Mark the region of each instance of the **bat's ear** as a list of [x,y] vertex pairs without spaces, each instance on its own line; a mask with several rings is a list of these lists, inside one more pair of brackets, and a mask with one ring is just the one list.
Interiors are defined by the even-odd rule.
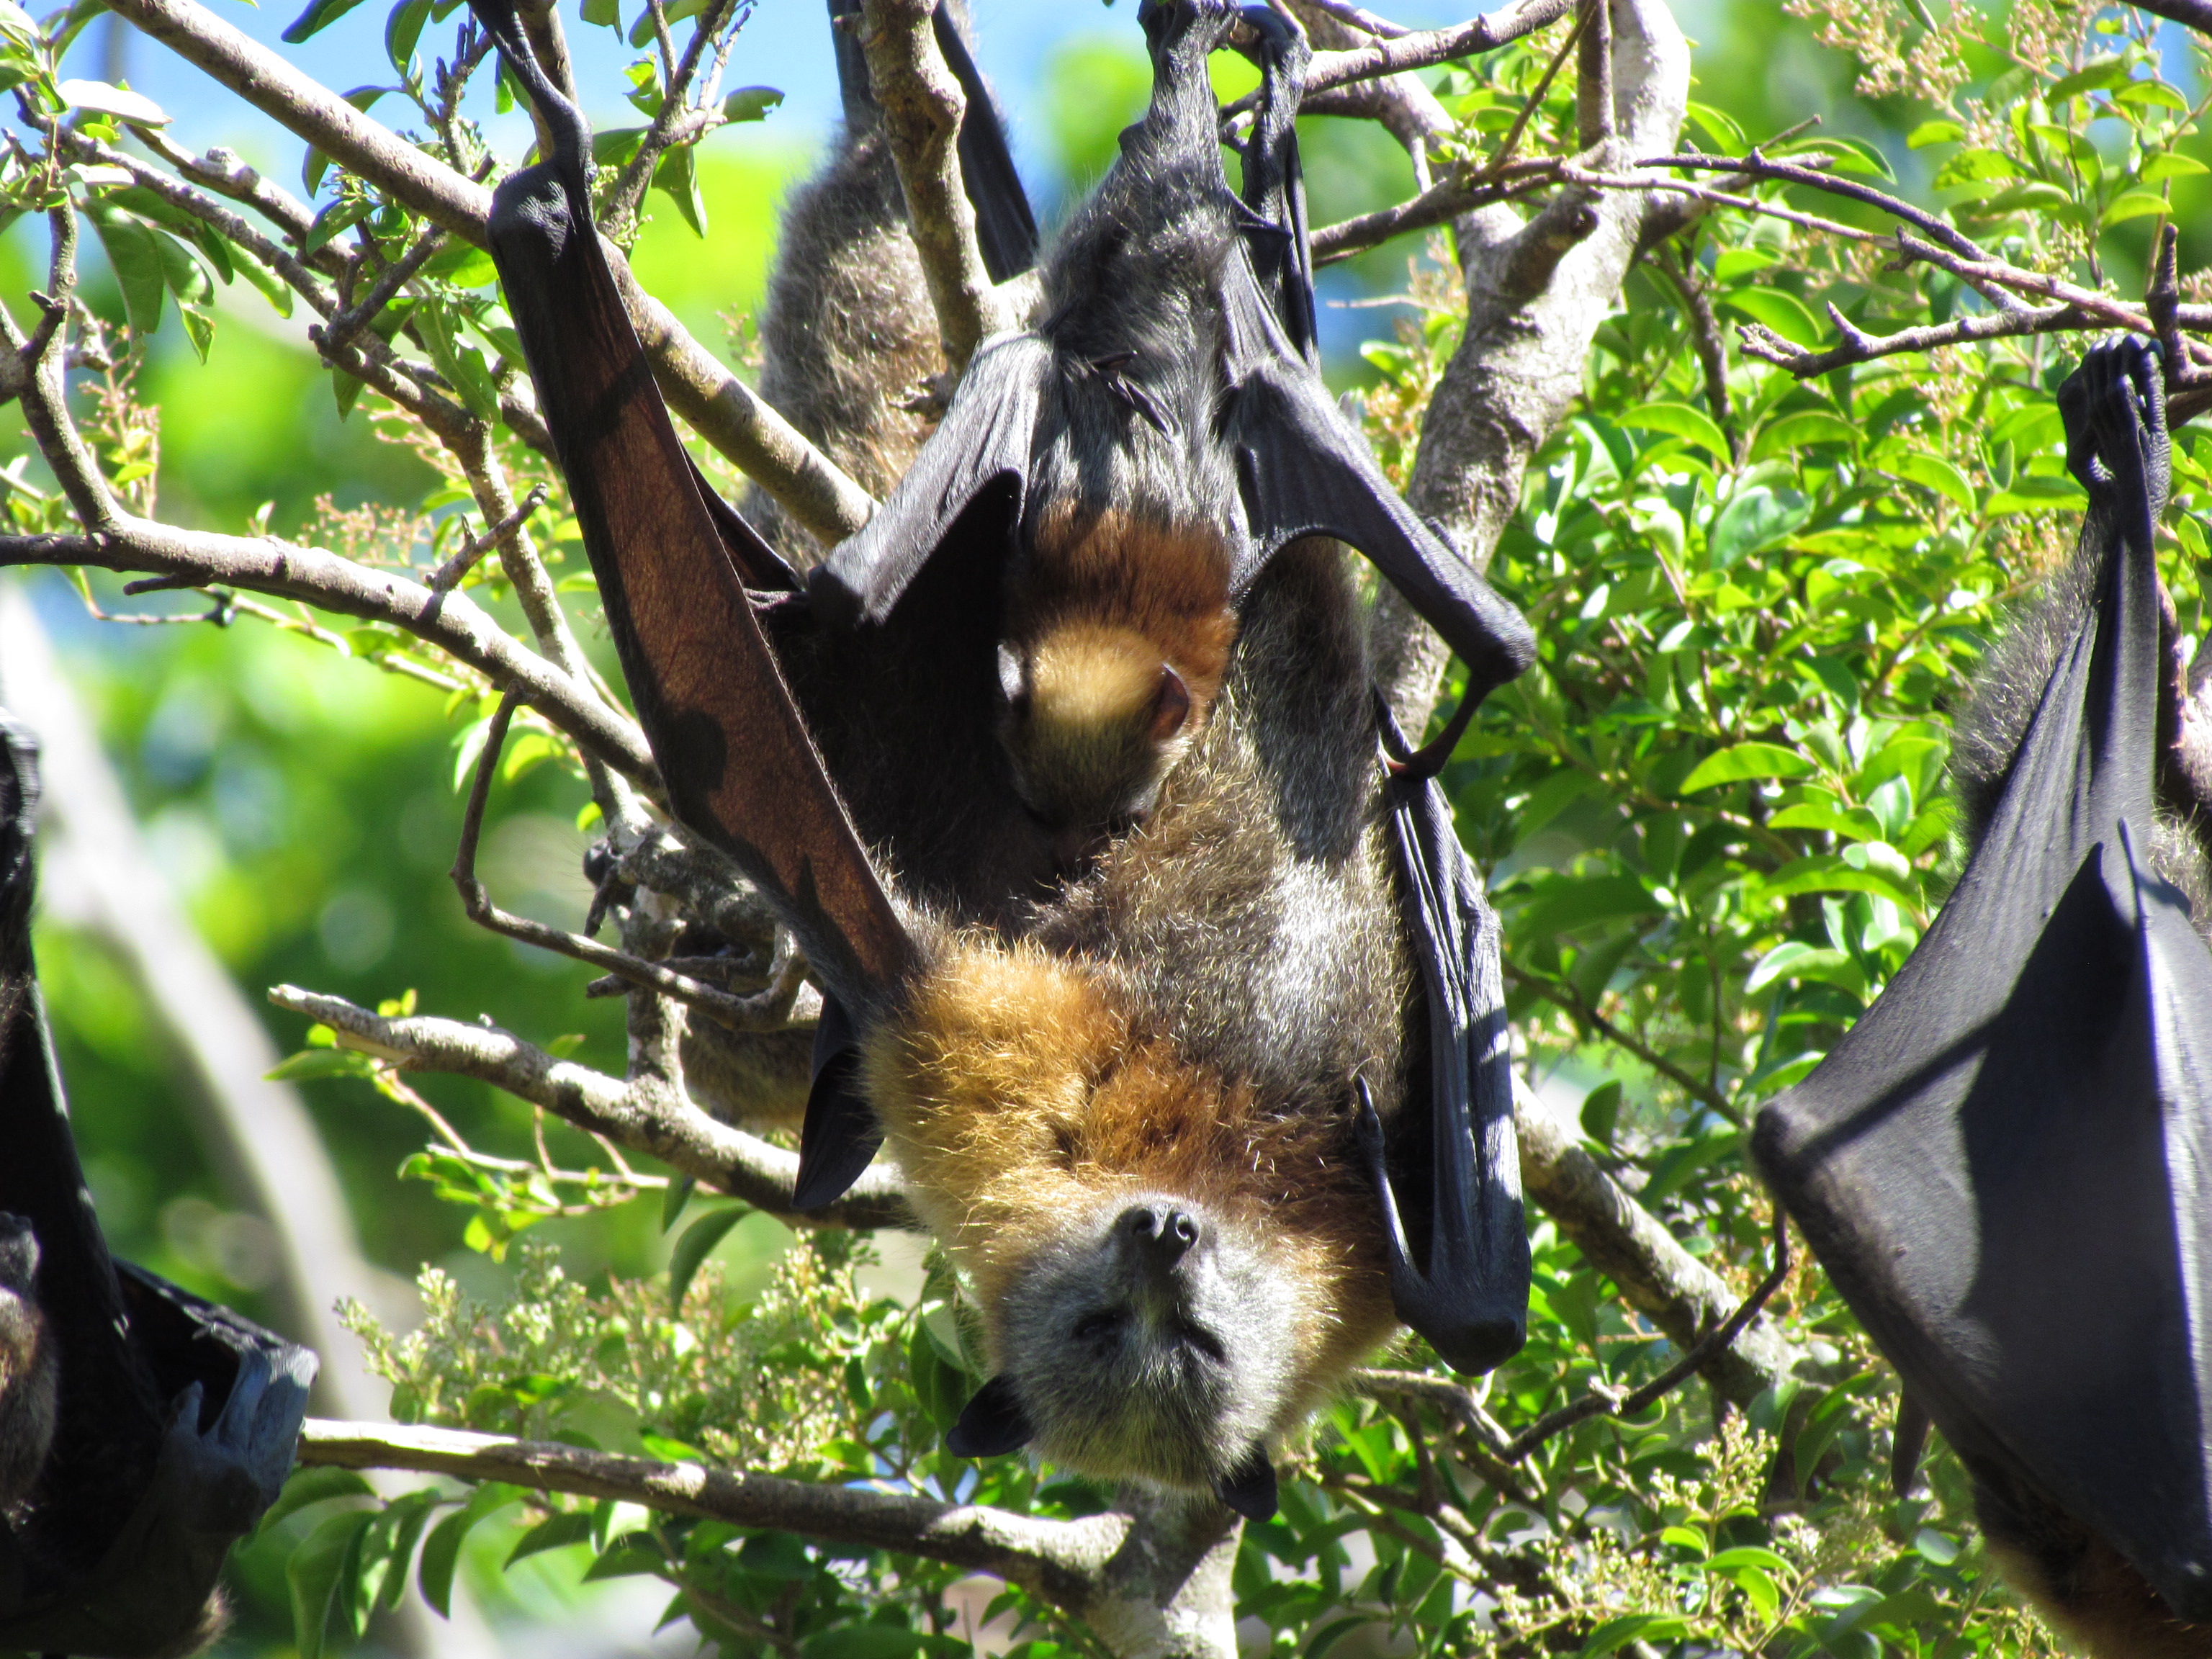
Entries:
[[1019,1449],[1031,1440],[1035,1431],[1017,1395],[1012,1379],[1003,1374],[987,1382],[970,1400],[945,1437],[945,1449],[957,1457],[979,1458],[1002,1455]]
[[1241,1464],[1217,1482],[1217,1494],[1224,1504],[1249,1521],[1263,1522],[1273,1519],[1279,1509],[1279,1488],[1277,1474],[1263,1445],[1255,1444]]
[[1151,737],[1155,743],[1164,743],[1182,731],[1189,716],[1192,701],[1187,684],[1170,664],[1163,663],[1151,726]]

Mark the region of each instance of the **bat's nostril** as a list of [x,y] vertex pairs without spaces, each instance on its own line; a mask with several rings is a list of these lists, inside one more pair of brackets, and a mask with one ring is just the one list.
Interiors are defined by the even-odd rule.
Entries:
[[1200,1231],[1197,1220],[1188,1212],[1166,1204],[1146,1203],[1129,1206],[1117,1220],[1117,1228],[1152,1263],[1162,1267],[1173,1266],[1197,1243]]

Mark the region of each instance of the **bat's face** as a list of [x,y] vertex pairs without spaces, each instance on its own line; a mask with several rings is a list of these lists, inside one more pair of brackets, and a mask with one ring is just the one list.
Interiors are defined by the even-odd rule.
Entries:
[[1153,811],[1164,776],[1205,719],[1188,683],[1152,641],[1132,629],[1073,623],[1053,630],[1039,640],[1001,647],[1001,674],[1006,701],[1000,736],[1012,763],[1016,790],[1051,837],[1062,871],[1080,871],[1111,838],[1142,823]]
[[1284,1436],[1393,1324],[1375,1206],[1354,1168],[1347,1130],[1319,1116],[1274,1109],[1257,1091],[1186,1061],[1170,1043],[1133,1029],[1106,980],[1033,949],[977,944],[948,947],[867,1053],[867,1085],[915,1203],[961,1267],[982,1312],[989,1357],[1037,1448],[1050,1460],[1106,1478],[1139,1477],[1182,1489],[1211,1490],[1259,1444]]
[[1030,1260],[988,1313],[1002,1370],[1036,1434],[1036,1448],[1051,1462],[1105,1478],[1139,1476],[1181,1488],[1210,1489],[1274,1433],[1301,1386],[1298,1334],[1310,1322],[1301,1282],[1260,1230],[1228,1222],[1185,1198],[1151,1194],[1104,1201],[1067,1222]]

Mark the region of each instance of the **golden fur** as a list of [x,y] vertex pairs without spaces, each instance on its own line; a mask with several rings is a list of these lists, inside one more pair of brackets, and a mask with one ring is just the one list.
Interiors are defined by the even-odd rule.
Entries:
[[[1170,664],[1184,683],[1193,700],[1189,727],[1198,730],[1218,691],[1238,625],[1229,599],[1231,556],[1225,543],[1208,527],[1159,525],[1114,511],[1050,513],[1034,537],[1034,550],[1012,584],[1008,637],[1034,658],[1049,647],[1063,654],[1082,650],[1097,653],[1109,642],[1149,641],[1150,664],[1142,685],[1148,696],[1158,682],[1158,665]],[[1109,661],[1125,655],[1119,645],[1106,654]]]
[[1300,1304],[1287,1342],[1303,1385],[1276,1419],[1278,1435],[1299,1422],[1395,1326],[1370,1202],[1353,1172],[1346,1121],[1267,1111],[1255,1091],[1182,1059],[1170,1042],[1137,1027],[1106,975],[1024,944],[1006,946],[966,939],[949,949],[867,1048],[865,1080],[915,1200],[990,1310],[1064,1231],[1067,1219],[1146,1194],[1185,1198],[1276,1255]]

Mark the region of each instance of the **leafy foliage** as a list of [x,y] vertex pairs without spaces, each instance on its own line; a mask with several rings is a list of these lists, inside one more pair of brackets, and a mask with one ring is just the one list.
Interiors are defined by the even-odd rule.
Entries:
[[[1944,773],[1949,718],[2002,614],[2065,554],[2080,493],[2065,473],[2052,393],[2074,348],[2047,334],[1796,378],[1729,351],[1702,313],[1823,348],[1838,316],[1872,331],[1975,314],[1990,302],[1954,277],[1749,212],[1700,218],[1638,268],[1600,336],[1574,415],[1539,454],[1492,573],[1536,623],[1540,664],[1488,704],[1447,782],[1504,916],[1512,1015],[1533,1076],[1615,1177],[1739,1289],[1758,1276],[1768,1219],[1743,1158],[1757,1103],[1808,1072],[1896,971],[1945,894],[1955,854]],[[1801,1267],[1769,1313],[1800,1360],[1792,1380],[1737,1413],[1686,1389],[1635,1421],[1599,1413],[1504,1462],[1510,1437],[1565,1402],[1649,1381],[1678,1356],[1572,1243],[1540,1222],[1528,1346],[1456,1410],[1379,1378],[1329,1411],[1286,1467],[1281,1515],[1246,1529],[1234,1570],[1237,1611],[1282,1659],[1370,1653],[2049,1654],[2052,1641],[2002,1589],[1971,1530],[1964,1474],[1939,1450],[1919,1496],[1893,1498],[1885,1479],[1894,1383],[1815,1267]],[[594,1164],[567,1171],[514,1112],[461,1126],[538,1143],[536,1160],[482,1154],[392,1066],[323,1036],[287,1074],[365,1082],[434,1127],[404,1171],[469,1214],[454,1231],[512,1276],[491,1300],[427,1267],[422,1326],[404,1337],[351,1310],[402,1419],[1071,1518],[1102,1510],[1112,1494],[1019,1458],[955,1460],[941,1439],[980,1378],[955,1283],[936,1267],[895,1292],[861,1288],[867,1247],[810,1234],[752,1291],[725,1272],[744,1212],[720,1200],[687,1209],[688,1183]],[[77,336],[83,428],[118,496],[150,515],[163,455],[147,349],[170,307],[203,362],[240,279],[283,316],[304,304],[325,322],[410,259],[416,267],[353,331],[368,355],[324,365],[331,406],[407,459],[404,502],[317,507],[311,536],[363,564],[427,580],[538,484],[512,549],[455,569],[454,584],[525,633],[533,574],[591,623],[577,530],[553,469],[516,430],[519,349],[489,262],[317,154],[286,235],[238,234],[149,163],[166,118],[139,93],[60,75],[93,0],[38,21],[0,0],[0,78],[24,113],[0,163],[0,216],[56,213],[105,251],[117,305]],[[2143,270],[2154,232],[2203,205],[2202,114],[2145,19],[2043,0],[1934,21],[1919,0],[1792,0],[1860,63],[1864,132],[1785,137],[1765,150],[1917,196],[2014,263],[2113,292]],[[240,1564],[252,1582],[281,1579],[302,1659],[352,1638],[414,1589],[442,1612],[459,1578],[552,1562],[571,1580],[657,1577],[704,1638],[734,1654],[889,1659],[1006,1644],[1021,1659],[1101,1650],[1096,1636],[1018,1589],[977,1590],[945,1565],[497,1485],[440,1482],[380,1499],[356,1476],[302,1471]],[[746,6],[585,3],[581,18],[630,58],[629,99],[645,124],[601,131],[599,209],[617,240],[638,234],[650,191],[699,236],[710,232],[697,143],[717,125],[761,119],[780,94],[719,82]],[[448,0],[399,0],[383,30],[392,82],[347,94],[462,173],[483,171],[484,50]],[[1574,88],[1558,31],[1450,70],[1437,90],[1462,128],[1432,154],[1437,167],[1572,149]],[[485,678],[397,629],[221,595],[210,621],[254,620],[435,696],[438,788],[467,777],[490,719]],[[1448,241],[1411,270],[1396,338],[1366,348],[1370,431],[1400,477],[1462,323]],[[2212,486],[2212,438],[2185,431],[2161,568],[2193,646],[2204,632],[2206,539],[2187,507]],[[550,1222],[592,1215],[641,1236],[657,1198],[668,1266],[596,1276],[546,1242]],[[501,771],[562,817],[590,822],[574,746],[525,714]],[[23,462],[0,474],[16,532],[68,530],[68,503]],[[1741,153],[1760,113],[1714,83],[1691,111],[1698,143]],[[1141,77],[1058,111],[1071,158],[1108,154],[1082,114],[1141,97]],[[359,2],[315,0],[287,34],[305,40]],[[689,24],[714,72],[687,81],[674,31]],[[1796,194],[1790,201],[1856,223],[1860,210]]]

